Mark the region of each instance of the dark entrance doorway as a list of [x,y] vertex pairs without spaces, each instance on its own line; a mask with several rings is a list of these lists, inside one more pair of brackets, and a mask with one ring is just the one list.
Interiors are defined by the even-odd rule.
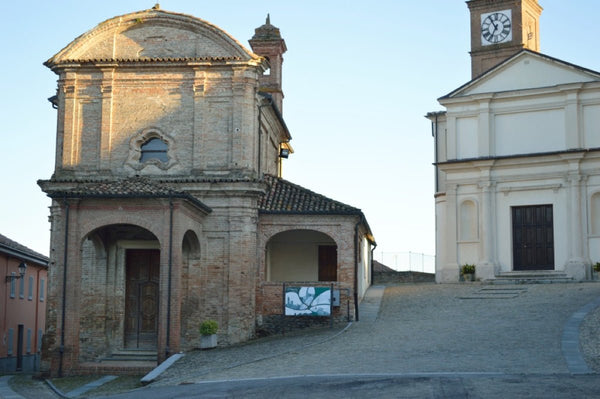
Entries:
[[318,247],[318,263],[319,261],[318,270],[318,277],[319,281],[337,281],[337,246],[324,246],[322,245]]
[[24,332],[24,325],[22,324],[18,324],[17,346],[16,371],[22,371],[23,369],[23,354]]
[[126,252],[126,294],[125,317],[124,346],[130,349],[156,349],[157,343],[159,298],[160,250],[145,250],[133,249]]
[[532,270],[554,270],[553,226],[553,210],[552,205],[538,205],[530,206],[512,207],[513,254],[513,267],[515,271]]

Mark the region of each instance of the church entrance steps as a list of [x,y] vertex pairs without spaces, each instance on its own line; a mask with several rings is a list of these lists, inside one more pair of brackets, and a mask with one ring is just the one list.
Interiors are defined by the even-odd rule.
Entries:
[[85,375],[94,374],[107,375],[105,374],[128,375],[144,375],[151,371],[156,367],[157,363],[156,361],[133,361],[125,360],[127,361],[107,360],[109,361],[95,362],[90,362],[80,363],[78,367],[74,372],[74,374]]
[[116,352],[113,352],[110,356],[100,359],[100,362],[128,361],[137,362],[157,362],[157,354],[156,350],[143,350],[127,349],[123,349]]
[[495,285],[504,284],[543,284],[566,283],[572,283],[576,282],[573,278],[568,276],[566,273],[559,271],[514,271],[510,272],[503,272],[496,275],[495,279],[484,280],[483,283]]
[[148,373],[157,366],[157,354],[156,350],[147,350],[123,349],[112,353],[108,356],[101,358],[94,362],[87,362],[79,364],[79,372],[82,374],[91,374],[95,373],[102,374],[108,374],[112,373],[122,375],[139,375]]

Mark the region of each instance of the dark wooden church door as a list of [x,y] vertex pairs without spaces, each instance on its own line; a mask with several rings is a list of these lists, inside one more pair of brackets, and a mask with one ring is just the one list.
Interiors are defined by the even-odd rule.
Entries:
[[534,206],[512,207],[513,252],[513,267],[515,271],[532,270],[554,270],[553,225],[553,210],[552,205],[538,205]]
[[337,246],[319,246],[318,249],[318,277],[319,281],[337,281]]
[[124,344],[125,348],[146,349],[155,349],[157,345],[159,297],[160,250],[127,250],[126,257],[126,294]]

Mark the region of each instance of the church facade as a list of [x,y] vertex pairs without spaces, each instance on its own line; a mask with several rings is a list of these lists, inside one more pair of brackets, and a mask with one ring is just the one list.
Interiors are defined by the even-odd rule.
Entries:
[[154,351],[159,363],[174,353],[199,347],[199,323],[210,318],[219,323],[218,340],[224,345],[245,341],[260,333],[277,331],[280,325],[284,283],[301,282],[305,285],[330,285],[340,292],[344,306],[334,307],[334,318],[357,318],[358,304],[370,283],[371,249],[376,242],[361,210],[333,200],[282,179],[282,162],[292,151],[291,136],[282,116],[281,68],[286,47],[278,29],[267,20],[250,41],[253,53],[218,27],[192,16],[163,11],[157,7],[107,20],[76,39],[44,64],[58,75],[58,94],[50,99],[58,113],[56,161],[53,177],[37,182],[52,200],[48,309],[42,366],[54,375],[102,370],[102,360],[126,349]]
[[436,280],[443,283],[460,281],[460,265],[475,264],[477,278],[483,280],[506,278],[518,279],[533,275],[538,278],[583,280],[591,278],[591,264],[600,261],[600,73],[539,53],[539,17],[542,10],[536,0],[502,1],[471,0],[467,3],[471,12],[472,80],[438,100],[445,111],[428,113],[435,141],[436,192]]

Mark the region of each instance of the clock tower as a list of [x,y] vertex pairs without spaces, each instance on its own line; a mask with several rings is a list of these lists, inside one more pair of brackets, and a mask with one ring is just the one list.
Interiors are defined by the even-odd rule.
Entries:
[[471,29],[472,79],[523,49],[528,49],[539,52],[539,19],[542,9],[537,0],[471,0],[467,2],[471,15],[470,21]]

